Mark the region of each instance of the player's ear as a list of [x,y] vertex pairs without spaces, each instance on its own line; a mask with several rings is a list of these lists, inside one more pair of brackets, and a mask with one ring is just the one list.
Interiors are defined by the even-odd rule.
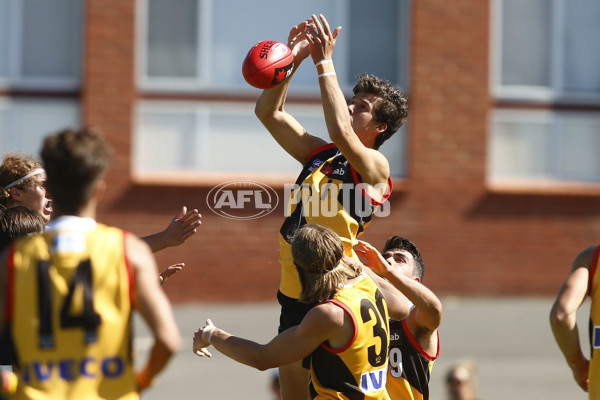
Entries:
[[9,189],[9,194],[12,199],[17,202],[19,202],[22,200],[22,196],[21,193],[22,193],[21,189],[16,187],[13,187]]
[[377,123],[376,129],[378,133],[381,133],[387,130],[387,123],[379,123],[378,125]]

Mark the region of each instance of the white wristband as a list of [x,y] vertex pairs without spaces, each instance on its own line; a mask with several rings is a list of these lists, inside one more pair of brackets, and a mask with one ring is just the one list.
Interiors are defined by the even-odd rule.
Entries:
[[334,72],[326,72],[324,73],[323,73],[319,75],[318,74],[318,78],[320,78],[325,76],[329,76],[336,75],[336,73]]
[[202,334],[202,338],[204,341],[204,334],[208,331],[209,333],[208,338],[209,339],[205,341],[209,344],[211,344],[211,339],[213,334],[216,327],[214,325],[212,326],[208,326],[207,329],[203,330]]
[[330,63],[334,62],[330,59],[325,59],[323,60],[322,60],[316,63],[315,66],[318,66],[326,63]]

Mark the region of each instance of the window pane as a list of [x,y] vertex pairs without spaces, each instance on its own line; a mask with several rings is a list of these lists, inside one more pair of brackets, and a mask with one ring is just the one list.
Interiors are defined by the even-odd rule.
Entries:
[[[141,171],[179,171],[184,170],[210,172],[251,172],[280,174],[284,173],[297,174],[300,170],[300,164],[285,152],[277,143],[254,115],[253,107],[240,103],[206,103],[145,101],[138,110],[138,122],[134,136],[134,169]],[[309,133],[329,141],[321,107],[314,105],[290,105],[285,108],[296,117]],[[402,129],[382,146],[382,150],[389,160],[393,176],[404,176],[404,133]]]
[[9,42],[10,38],[9,33],[9,3],[4,1],[0,1],[0,78],[6,78],[8,74],[9,46]]
[[147,75],[157,77],[196,77],[197,73],[198,43],[198,0],[179,0],[175,2],[160,0],[148,0],[147,60]]
[[517,85],[550,86],[550,56],[551,32],[550,28],[551,14],[551,3],[546,0],[502,0],[502,28],[501,38],[502,42],[501,57],[501,85]]
[[568,179],[600,181],[600,157],[598,157],[598,149],[600,149],[600,120],[592,120],[580,118],[576,119],[565,119],[564,123],[561,147],[562,174]]
[[23,0],[23,22],[21,36],[22,36],[21,71],[24,77],[49,77],[70,78],[77,77],[79,68],[80,40],[82,36],[81,21],[82,16],[81,7],[81,2],[77,0],[54,0],[50,2],[31,0]]
[[[248,87],[241,74],[241,65],[246,54],[255,43],[264,40],[276,40],[286,43],[290,29],[295,25],[310,17],[312,13],[324,14],[332,26],[344,25],[335,0],[304,0],[300,2],[290,2],[285,4],[285,12],[272,0],[254,0],[250,1],[228,0],[220,0],[212,3],[212,14],[215,18],[211,26],[210,75],[209,79],[213,83],[233,83]],[[293,84],[290,90],[294,91],[299,86],[307,86],[316,87],[317,82],[315,70],[309,58],[293,77]],[[343,53],[344,49],[335,47],[334,57],[338,56],[337,52]],[[258,22],[248,24],[249,20]],[[236,10],[235,14],[230,10]]]
[[565,90],[600,94],[600,48],[598,42],[600,35],[600,2],[596,0],[569,0],[565,10],[566,14],[565,39],[565,53],[564,57],[565,67],[564,72]]
[[146,170],[169,170],[194,169],[194,156],[198,141],[196,137],[196,117],[192,109],[188,112],[174,111],[159,111],[150,110],[139,113],[139,125],[134,138],[134,166]]
[[[371,6],[365,7],[365,0],[351,0],[350,5],[350,14],[349,29],[341,32],[348,35],[347,40],[351,43],[349,55],[349,81],[353,82],[357,75],[368,72],[393,82],[402,82],[399,76],[398,53],[402,47],[399,42],[401,38],[399,28],[399,9],[401,2],[397,0],[379,0]],[[372,39],[377,37],[375,46]]]
[[491,145],[490,170],[491,176],[495,178],[515,178],[548,177],[551,171],[551,166],[549,162],[551,153],[550,127],[547,123],[531,121],[496,121],[493,127]]
[[42,139],[47,135],[61,129],[79,126],[79,104],[75,101],[54,99],[50,100],[34,99],[21,99],[8,101],[1,106],[3,117],[0,117],[0,148],[3,152],[8,151],[22,151],[37,155],[41,147]]
[[253,172],[267,173],[290,172],[298,172],[301,165],[283,150],[279,146],[254,115],[242,111],[232,114],[221,108],[211,114],[209,143],[212,150],[208,157],[209,170],[233,172],[240,171],[248,171],[250,166]]

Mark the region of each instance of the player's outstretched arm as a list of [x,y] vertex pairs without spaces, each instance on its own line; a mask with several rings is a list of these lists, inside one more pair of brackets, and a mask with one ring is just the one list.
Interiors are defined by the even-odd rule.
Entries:
[[272,136],[284,150],[303,165],[307,162],[310,155],[315,149],[325,144],[325,141],[315,136],[308,134],[302,125],[290,114],[284,108],[290,83],[296,71],[304,59],[310,55],[305,35],[307,20],[291,28],[288,39],[288,45],[294,55],[294,67],[290,77],[281,84],[273,88],[263,90],[255,106],[255,114]]
[[326,340],[335,340],[343,329],[344,310],[332,304],[321,304],[312,309],[304,318],[300,325],[289,329],[278,335],[268,343],[263,345],[240,337],[234,336],[227,332],[214,326],[209,319],[204,327],[195,332],[193,340],[193,351],[200,356],[211,356],[206,348],[211,345],[221,353],[241,363],[261,370],[265,370],[294,362],[307,356]]
[[550,313],[550,323],[554,337],[573,374],[575,381],[583,390],[587,392],[589,362],[583,354],[581,348],[576,317],[577,311],[583,302],[588,293],[588,283],[590,279],[590,270],[596,249],[595,245],[586,249],[579,253],[574,260],[571,271],[561,287]]
[[140,313],[154,335],[154,343],[147,361],[145,365],[137,375],[139,385],[141,390],[148,386],[166,365],[172,356],[178,349],[180,345],[180,337],[171,306],[164,292],[161,288],[156,278],[158,273],[154,257],[146,243],[133,235],[129,234],[126,237],[126,253],[134,271],[134,306]]
[[153,252],[157,252],[165,248],[177,246],[183,243],[191,236],[196,233],[197,229],[201,223],[201,216],[196,208],[187,212],[187,207],[183,206],[180,212],[172,219],[167,227],[163,231],[143,237],[142,238],[150,247]]

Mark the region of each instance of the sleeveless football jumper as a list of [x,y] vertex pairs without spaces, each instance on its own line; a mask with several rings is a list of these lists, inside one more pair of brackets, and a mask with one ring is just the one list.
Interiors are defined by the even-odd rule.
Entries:
[[132,359],[131,338],[131,310],[133,275],[125,254],[124,231],[97,223],[92,219],[73,217],[61,217],[51,223],[45,233],[34,237],[17,240],[9,247],[8,274],[7,312],[16,359],[16,372],[20,381],[15,399],[138,399]]
[[600,265],[600,246],[598,246],[595,251],[592,264],[590,270],[590,292],[591,302],[590,321],[589,325],[590,329],[590,342],[591,352],[588,378],[589,376],[588,389],[589,399],[596,400],[600,400],[600,273],[599,269]]
[[429,383],[434,362],[439,354],[439,332],[438,335],[438,347],[435,355],[428,354],[416,341],[411,334],[406,324],[406,320],[399,321],[391,319],[389,323],[390,327],[390,341],[389,366],[386,387],[391,400],[429,400]]
[[387,306],[382,294],[377,285],[370,277],[362,273],[359,280],[339,291],[333,298],[325,302],[331,302],[342,308],[353,320],[355,331],[353,339],[342,349],[332,349],[325,342],[311,354],[310,394],[312,399],[361,399],[370,400],[389,399],[385,388],[388,363],[389,331]]
[[333,230],[341,239],[344,244],[346,256],[358,258],[352,248],[357,242],[357,236],[361,235],[371,220],[376,208],[388,199],[391,193],[391,178],[388,178],[387,186],[382,199],[378,201],[369,196],[359,174],[348,162],[334,144],[331,143],[318,148],[312,153],[296,181],[286,207],[286,218],[279,233],[280,251],[281,279],[279,291],[289,298],[298,299],[301,291],[301,286],[296,268],[292,259],[290,239],[300,226],[313,223],[321,225]]

